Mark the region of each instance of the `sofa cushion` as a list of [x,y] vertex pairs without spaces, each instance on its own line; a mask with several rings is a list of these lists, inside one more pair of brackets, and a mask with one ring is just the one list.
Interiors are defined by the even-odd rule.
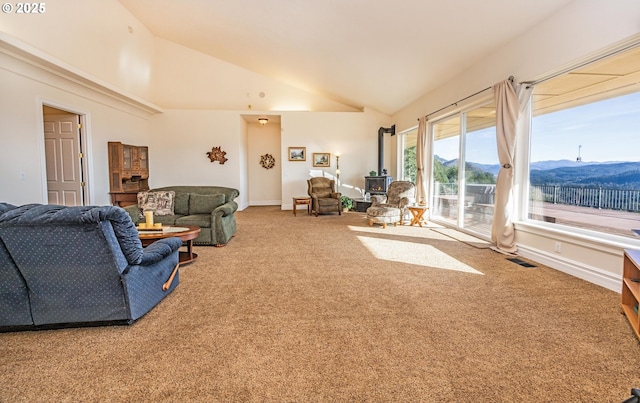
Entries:
[[399,208],[389,207],[377,207],[379,206],[373,207],[374,206],[367,208],[366,213],[369,218],[374,217],[393,217],[397,218],[401,216],[401,211]]
[[225,202],[225,195],[221,194],[203,195],[194,193],[190,195],[189,202],[189,215],[198,214],[210,214],[216,208],[224,204]]
[[175,225],[176,221],[182,217],[185,217],[182,215],[175,214],[173,215],[159,216],[155,216],[154,219],[154,223],[160,223],[164,225]]
[[178,192],[175,194],[174,205],[174,214],[179,215],[189,215],[189,207],[190,193]]
[[155,215],[159,216],[168,215],[174,215],[174,207],[175,191],[146,191],[137,193],[138,205],[142,214],[147,211],[153,211]]
[[341,203],[340,199],[330,198],[322,198],[318,199],[318,204],[320,207],[327,206],[335,206],[340,204]]
[[183,216],[176,220],[175,223],[176,226],[183,226],[187,225],[196,226],[203,228],[211,228],[212,224],[211,215],[212,214],[209,213],[205,214],[198,214]]

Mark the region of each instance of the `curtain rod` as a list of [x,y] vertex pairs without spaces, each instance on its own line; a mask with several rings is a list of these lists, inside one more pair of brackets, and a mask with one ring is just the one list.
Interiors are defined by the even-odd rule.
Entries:
[[[451,104],[429,113],[424,116],[425,117],[429,117],[429,116],[446,109],[450,107],[455,106],[459,103],[475,96],[492,88],[492,86],[485,88],[459,100]],[[515,77],[511,76],[507,79],[513,83]]]

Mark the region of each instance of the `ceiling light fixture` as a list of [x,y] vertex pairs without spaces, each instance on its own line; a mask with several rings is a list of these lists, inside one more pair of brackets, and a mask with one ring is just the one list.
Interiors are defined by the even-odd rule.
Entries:
[[265,117],[260,117],[259,119],[258,117],[258,122],[262,125],[264,126],[265,125],[268,123],[268,119]]

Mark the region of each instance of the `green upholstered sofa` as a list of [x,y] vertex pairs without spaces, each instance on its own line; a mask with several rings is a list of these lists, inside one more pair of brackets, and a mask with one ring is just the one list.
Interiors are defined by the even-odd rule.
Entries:
[[[175,192],[173,207],[173,214],[161,215],[154,214],[154,222],[172,226],[189,225],[197,226],[202,229],[198,237],[192,242],[196,245],[208,245],[225,246],[236,232],[236,222],[234,214],[237,210],[238,206],[234,199],[239,196],[239,191],[233,188],[217,186],[169,186],[149,190],[149,192]],[[124,207],[135,223],[144,222],[144,217],[138,205]]]

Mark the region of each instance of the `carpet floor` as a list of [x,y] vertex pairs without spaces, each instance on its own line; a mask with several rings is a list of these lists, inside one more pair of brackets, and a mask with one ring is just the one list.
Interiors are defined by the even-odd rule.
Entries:
[[133,325],[22,332],[0,334],[0,402],[615,402],[622,402],[640,382],[640,344],[621,312],[619,294],[544,266],[526,268],[485,247],[477,247],[465,237],[465,243],[432,228],[368,226],[364,214],[352,212],[315,217],[267,206],[249,208],[237,213],[238,232],[226,247],[196,247],[197,261],[180,269],[180,286],[160,304]]

